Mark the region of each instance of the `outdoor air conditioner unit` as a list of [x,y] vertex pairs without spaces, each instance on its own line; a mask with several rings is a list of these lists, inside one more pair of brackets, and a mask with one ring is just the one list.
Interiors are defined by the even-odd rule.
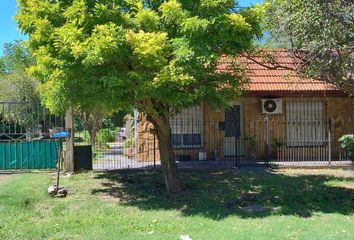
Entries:
[[261,100],[262,104],[262,114],[278,114],[282,113],[282,100],[280,99],[263,99]]

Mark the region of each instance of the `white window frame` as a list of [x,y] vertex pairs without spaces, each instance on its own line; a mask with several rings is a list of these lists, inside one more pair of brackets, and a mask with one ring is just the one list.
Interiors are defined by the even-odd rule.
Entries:
[[325,130],[325,123],[324,125],[325,117],[325,105],[323,101],[286,101],[286,136],[288,146],[315,146],[322,145],[326,141]]
[[[199,148],[203,146],[203,139],[204,119],[203,106],[197,106],[195,107],[187,108],[178,113],[170,119],[171,133],[171,137],[172,134],[177,135],[181,135],[181,144],[173,145],[173,148]],[[183,136],[188,134],[200,134],[200,144],[185,144],[183,141]]]

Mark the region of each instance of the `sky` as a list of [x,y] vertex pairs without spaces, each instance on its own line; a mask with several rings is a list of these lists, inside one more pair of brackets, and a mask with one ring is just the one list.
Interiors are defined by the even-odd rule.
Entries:
[[[16,0],[0,0],[0,57],[3,53],[3,50],[2,45],[3,47],[4,43],[10,42],[14,40],[21,39],[27,39],[25,38],[27,37],[20,33],[20,32],[17,27],[16,23],[13,19],[13,17],[16,13]],[[262,0],[238,0],[239,6],[245,7],[250,5],[253,4],[262,2]]]

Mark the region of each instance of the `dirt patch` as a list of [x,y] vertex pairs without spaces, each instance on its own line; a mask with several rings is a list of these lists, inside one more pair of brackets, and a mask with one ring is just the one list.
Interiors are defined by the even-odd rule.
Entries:
[[277,173],[289,175],[324,175],[342,178],[353,178],[354,176],[354,168],[348,168],[346,169],[286,169],[276,170],[275,172]]
[[354,191],[354,184],[341,184],[338,186],[344,187],[342,188],[353,189]]
[[53,209],[53,205],[52,205],[45,203],[40,203],[35,206],[35,210],[40,211],[51,211]]
[[8,180],[14,175],[12,174],[6,174],[8,173],[1,174],[0,172],[0,183],[3,183]]

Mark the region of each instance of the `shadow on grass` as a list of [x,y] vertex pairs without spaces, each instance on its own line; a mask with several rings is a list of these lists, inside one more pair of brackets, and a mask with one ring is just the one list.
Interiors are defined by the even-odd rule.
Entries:
[[[226,171],[181,171],[180,175],[186,187],[183,193],[179,195],[167,194],[164,190],[164,184],[162,174],[157,171],[130,171],[101,173],[96,177],[103,180],[102,187],[92,190],[93,195],[108,195],[122,204],[137,207],[144,210],[178,210],[185,216],[198,215],[213,219],[221,219],[233,215],[245,218],[259,218],[271,215],[292,215],[306,218],[311,217],[314,212],[335,213],[346,215],[354,214],[354,189],[329,185],[329,182],[354,181],[354,178],[343,178],[325,175],[310,175],[290,176],[265,170],[251,171],[243,171],[230,170]],[[261,209],[252,209],[253,205]]]

